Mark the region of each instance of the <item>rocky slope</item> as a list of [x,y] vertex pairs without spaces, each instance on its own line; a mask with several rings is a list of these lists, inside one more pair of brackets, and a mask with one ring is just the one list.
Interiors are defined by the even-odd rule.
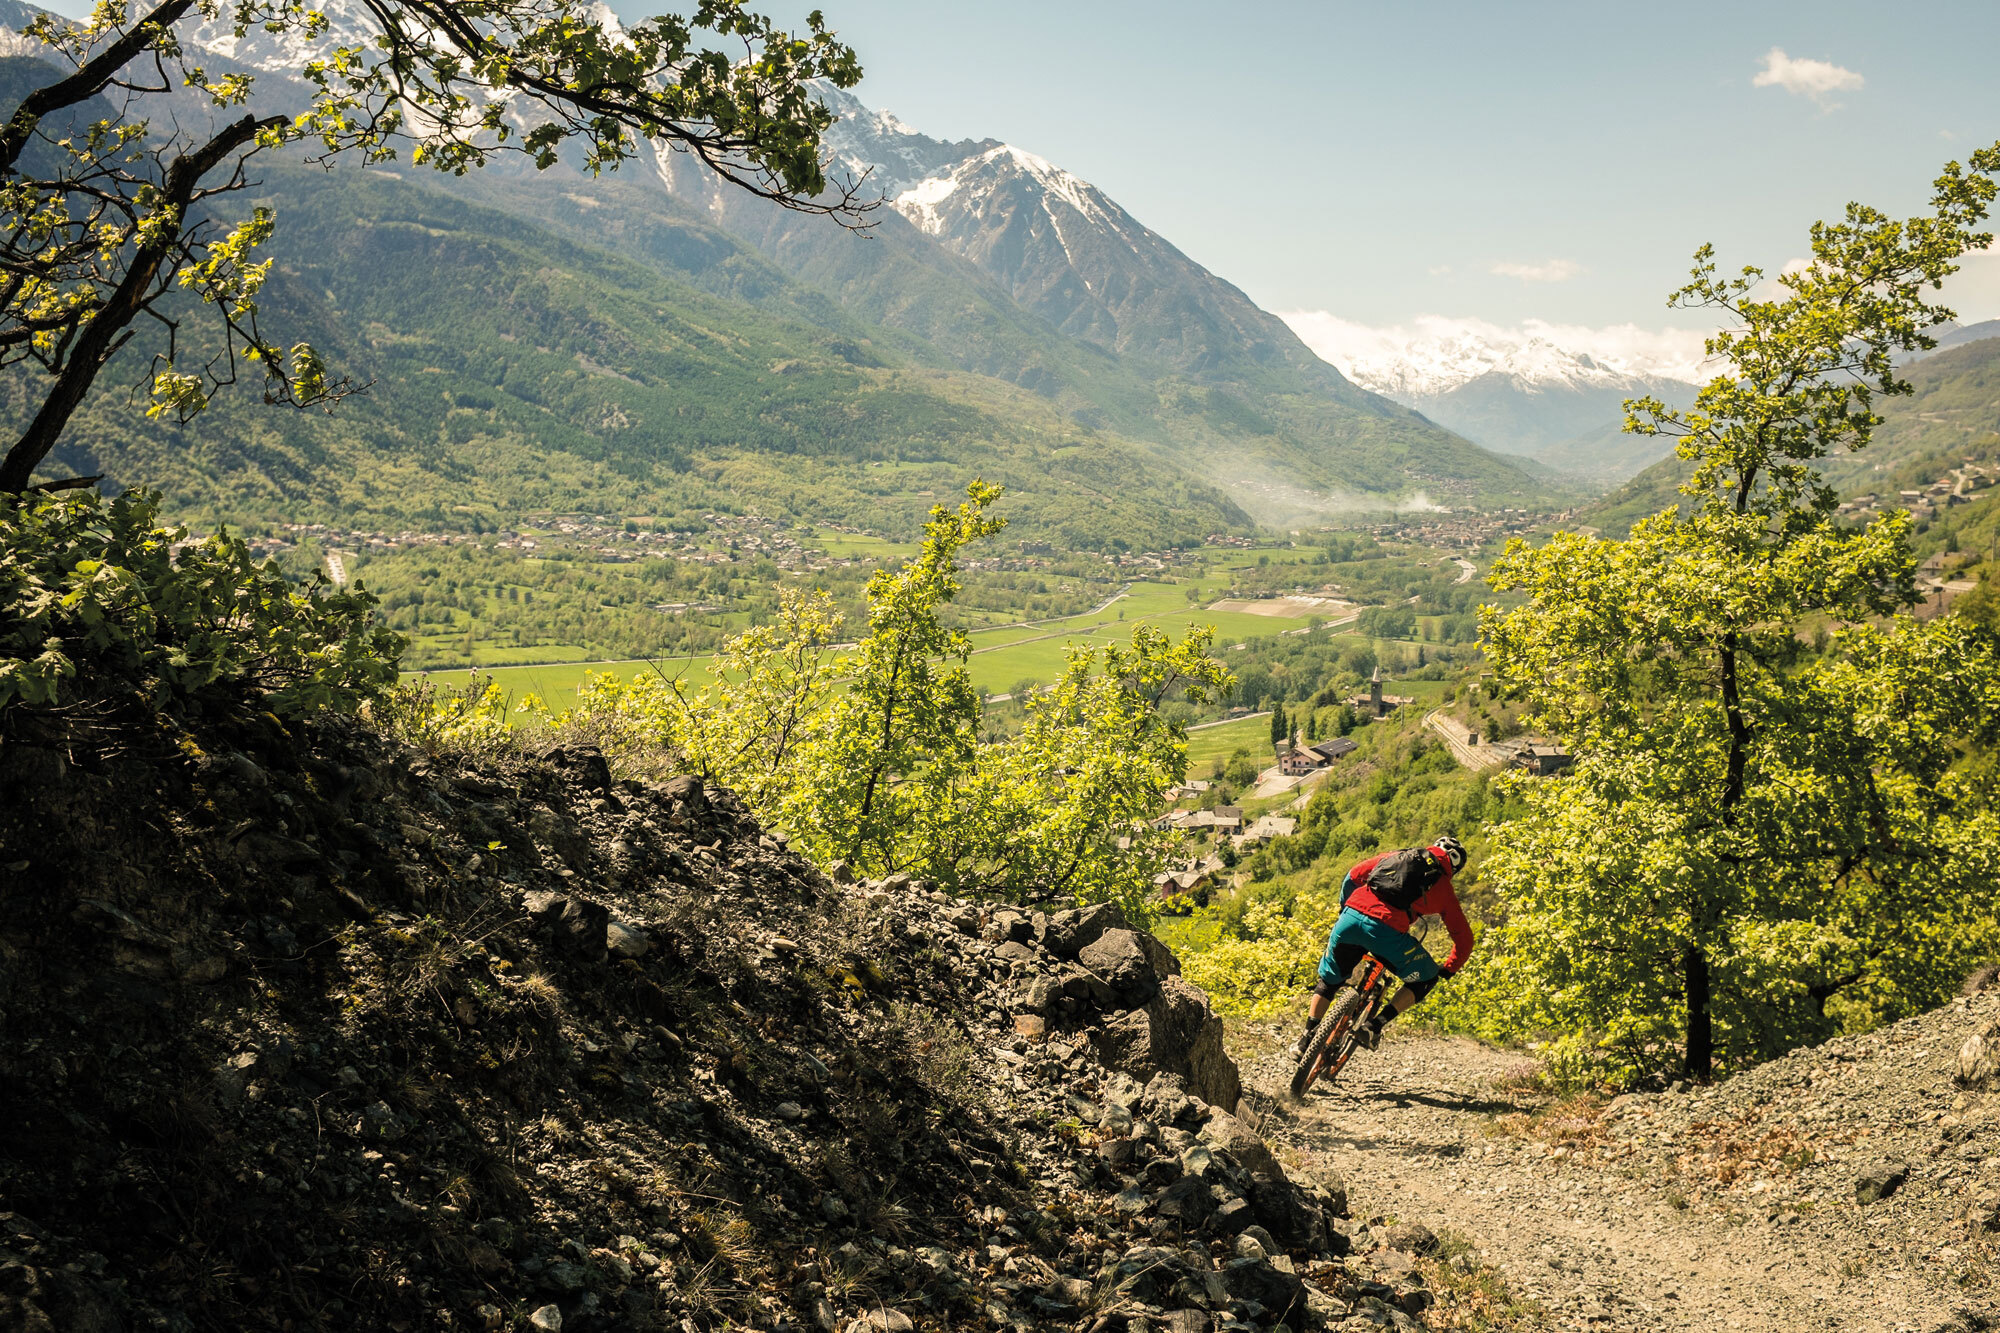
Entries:
[[1346,1265],[1345,1198],[1337,1176],[1287,1168],[1237,1116],[1238,1082],[1215,1019],[1165,948],[1103,909],[1043,916],[960,903],[902,879],[855,886],[821,874],[759,828],[731,795],[691,780],[616,781],[593,749],[479,757],[411,751],[354,722],[283,726],[267,714],[141,742],[132,731],[8,732],[0,757],[0,1327],[34,1329],[1042,1329],[1408,1328],[1429,1299],[1420,1276]]

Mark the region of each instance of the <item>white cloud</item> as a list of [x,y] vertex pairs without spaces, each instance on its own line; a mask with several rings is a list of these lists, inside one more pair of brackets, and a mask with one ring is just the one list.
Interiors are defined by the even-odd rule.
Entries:
[[1531,319],[1510,327],[1479,319],[1425,315],[1395,326],[1369,326],[1322,311],[1278,312],[1314,353],[1363,386],[1401,398],[1443,393],[1488,371],[1503,370],[1538,378],[1553,376],[1568,378],[1596,371],[1697,382],[1703,379],[1704,334],[1688,329],[1647,330],[1631,323],[1594,328]]
[[1427,271],[1430,276],[1438,276],[1449,275],[1453,270],[1453,266],[1448,263],[1429,267]]
[[1777,87],[1794,94],[1811,98],[1822,106],[1834,105],[1831,99],[1835,93],[1854,91],[1864,86],[1865,80],[1859,73],[1828,62],[1809,58],[1793,59],[1780,48],[1774,47],[1764,56],[1764,67],[1753,77],[1753,87]]
[[1515,278],[1529,282],[1560,282],[1565,281],[1583,271],[1581,265],[1574,261],[1565,259],[1553,259],[1541,264],[1526,264],[1506,262],[1494,264],[1490,271],[1495,275]]

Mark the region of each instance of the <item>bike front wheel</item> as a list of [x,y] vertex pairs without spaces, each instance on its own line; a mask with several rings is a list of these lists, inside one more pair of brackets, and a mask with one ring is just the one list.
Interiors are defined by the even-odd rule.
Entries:
[[1336,1076],[1351,1054],[1353,1029],[1366,1002],[1366,996],[1360,991],[1348,990],[1315,1027],[1296,1065],[1291,1084],[1291,1095],[1301,1099],[1316,1079],[1325,1076],[1329,1081]]

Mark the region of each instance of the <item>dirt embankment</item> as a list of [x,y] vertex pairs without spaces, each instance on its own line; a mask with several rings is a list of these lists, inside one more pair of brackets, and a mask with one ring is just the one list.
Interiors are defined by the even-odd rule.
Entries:
[[[1910,1330],[1938,1333],[2000,1327],[2000,1098],[1992,1090],[2000,1055],[2000,996],[1980,994],[1878,1032],[1796,1052],[1717,1086],[1614,1099],[1554,1099],[1532,1090],[1533,1062],[1467,1041],[1393,1031],[1380,1052],[1359,1054],[1339,1086],[1269,1115],[1260,1127],[1282,1156],[1341,1174],[1379,1216],[1426,1224],[1497,1269],[1523,1303],[1503,1326],[1586,1330]],[[1276,1088],[1289,1069],[1269,1056],[1245,1070],[1249,1088]],[[1386,1259],[1384,1225],[1356,1228],[1357,1251]]]

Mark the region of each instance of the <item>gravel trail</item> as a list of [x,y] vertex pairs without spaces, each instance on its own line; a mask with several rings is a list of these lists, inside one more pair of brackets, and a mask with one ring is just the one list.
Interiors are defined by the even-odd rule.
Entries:
[[[1462,1234],[1516,1291],[1541,1306],[1543,1327],[1556,1330],[1873,1330],[1921,1333],[2000,1326],[1977,1257],[1946,1195],[1925,1185],[1928,1167],[1917,1165],[1905,1194],[1865,1209],[1853,1200],[1854,1170],[1847,1147],[1827,1147],[1820,1165],[1785,1175],[1776,1160],[1755,1158],[1725,1185],[1715,1186],[1713,1145],[1749,1142],[1738,1123],[1747,1115],[1773,1142],[1773,1123],[1826,1119],[1817,1102],[1793,1106],[1772,1088],[1813,1082],[1805,1067],[1818,1053],[1797,1052],[1757,1083],[1745,1078],[1705,1094],[1563,1104],[1522,1088],[1529,1061],[1467,1040],[1394,1032],[1378,1053],[1360,1052],[1337,1088],[1316,1088],[1301,1107],[1280,1098],[1289,1066],[1269,1054],[1248,1065],[1246,1081],[1266,1109],[1260,1130],[1287,1160],[1345,1177],[1358,1223],[1386,1217]],[[1910,1121],[1906,1144],[1870,1140],[1865,1126],[1843,1136],[1860,1154],[1897,1145],[1919,1162],[1941,1111],[1952,1095],[1948,1077],[1930,1061],[1874,1098],[1886,1117]],[[1372,1228],[1356,1237],[1364,1251],[1376,1242]],[[1817,1128],[1802,1141],[1834,1141]],[[1946,1172],[1946,1194],[1963,1184]]]

